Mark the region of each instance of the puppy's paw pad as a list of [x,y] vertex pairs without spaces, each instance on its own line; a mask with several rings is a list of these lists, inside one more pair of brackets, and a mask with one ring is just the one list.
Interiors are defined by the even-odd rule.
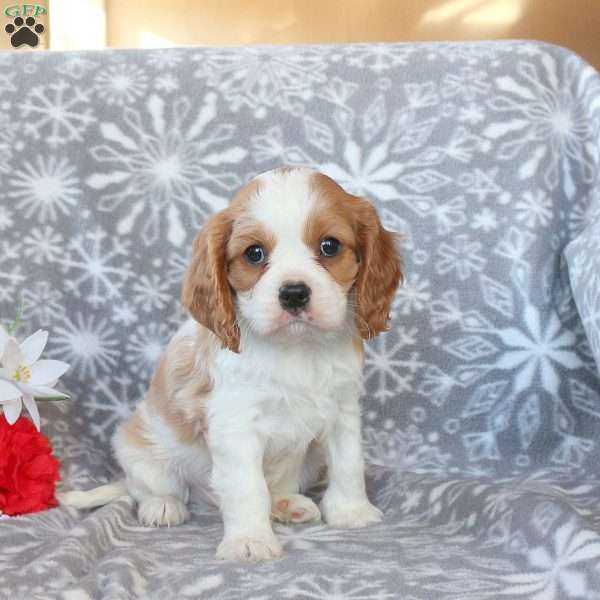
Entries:
[[360,505],[334,505],[329,507],[325,510],[326,520],[331,527],[338,528],[362,528],[382,521],[383,517],[383,512],[368,502]]
[[280,495],[272,497],[272,510],[271,515],[274,520],[284,523],[301,523],[321,520],[321,514],[319,509],[313,501],[307,497],[299,494],[289,494],[285,495]]
[[217,549],[216,558],[223,560],[255,562],[274,559],[282,555],[282,549],[280,544],[274,534],[269,535],[257,536],[243,536],[227,538],[222,541]]
[[165,526],[170,527],[179,525],[185,522],[189,517],[189,512],[185,504],[178,498],[171,496],[165,496],[161,497],[154,496],[143,499],[139,504],[138,511],[138,517],[141,524],[150,527],[158,527]]

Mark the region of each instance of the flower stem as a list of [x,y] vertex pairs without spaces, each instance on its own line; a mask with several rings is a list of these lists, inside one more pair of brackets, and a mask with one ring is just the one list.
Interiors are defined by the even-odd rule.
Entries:
[[34,397],[34,399],[37,403],[38,401],[45,402],[45,401],[52,402],[63,401],[70,400],[69,396],[65,397]]
[[19,299],[17,304],[16,315],[14,320],[8,328],[9,335],[14,336],[18,328],[20,327],[23,315],[24,305],[24,300],[22,294],[20,294]]

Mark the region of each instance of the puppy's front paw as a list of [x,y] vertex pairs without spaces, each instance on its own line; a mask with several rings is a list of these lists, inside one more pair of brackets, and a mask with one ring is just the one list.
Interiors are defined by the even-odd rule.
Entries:
[[284,523],[300,523],[321,520],[321,513],[315,503],[309,498],[300,494],[285,494],[283,495],[277,495],[272,498],[272,507],[271,514],[274,520]]
[[322,505],[323,513],[326,521],[331,527],[338,528],[361,528],[382,521],[383,517],[383,512],[371,504],[368,500],[359,504],[351,504],[340,502],[329,502],[325,498]]
[[282,555],[282,548],[279,542],[273,533],[268,534],[261,534],[235,535],[224,538],[218,547],[216,557],[223,560],[232,560],[253,562],[273,559]]

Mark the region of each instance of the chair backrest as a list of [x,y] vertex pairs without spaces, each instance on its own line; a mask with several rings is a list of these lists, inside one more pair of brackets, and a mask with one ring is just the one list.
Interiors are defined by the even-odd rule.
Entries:
[[316,46],[63,53],[0,54],[0,315],[5,323],[13,317],[19,293],[23,295],[26,329],[49,328],[49,354],[73,364],[65,382],[77,399],[70,408],[44,414],[57,420],[53,436],[77,435],[90,446],[106,443],[115,424],[143,394],[159,352],[182,317],[178,302],[180,281],[192,238],[208,215],[225,206],[236,188],[255,174],[282,164],[310,165],[330,175],[352,192],[367,196],[377,205],[388,227],[402,232],[407,281],[394,302],[392,331],[368,345],[366,372],[365,434],[369,460],[405,468],[478,473],[597,472],[600,458],[600,388],[598,376],[572,296],[562,250],[584,226],[587,205],[598,184],[599,98],[597,73],[575,56],[557,47],[525,42],[465,44]]

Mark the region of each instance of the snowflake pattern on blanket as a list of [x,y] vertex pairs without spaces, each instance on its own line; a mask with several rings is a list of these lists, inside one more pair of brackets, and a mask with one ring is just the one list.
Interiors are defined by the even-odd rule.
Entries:
[[370,198],[387,227],[401,233],[407,280],[394,299],[392,330],[366,345],[364,431],[370,496],[385,512],[384,522],[366,530],[340,531],[321,523],[274,527],[286,551],[282,560],[250,567],[217,562],[213,555],[223,527],[217,511],[199,502],[190,523],[170,530],[148,531],[138,525],[130,498],[82,515],[64,509],[1,521],[0,588],[1,598],[324,598],[425,600],[434,596],[451,600],[600,598],[600,155],[600,77],[579,58],[561,48],[528,42],[436,44],[386,44],[62,53],[0,53],[0,317],[5,325],[13,318],[15,298],[22,296],[25,329],[51,329],[49,355],[73,365],[63,380],[74,401],[41,406],[44,430],[62,461],[64,486],[85,488],[120,477],[110,452],[111,433],[142,396],[163,346],[185,317],[179,305],[179,287],[193,237],[208,216],[226,206],[234,191],[253,175],[283,164],[312,166],[328,174],[353,193]]

